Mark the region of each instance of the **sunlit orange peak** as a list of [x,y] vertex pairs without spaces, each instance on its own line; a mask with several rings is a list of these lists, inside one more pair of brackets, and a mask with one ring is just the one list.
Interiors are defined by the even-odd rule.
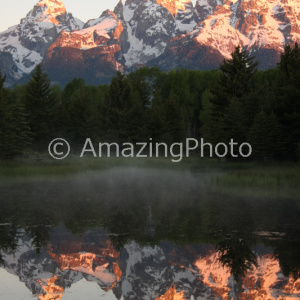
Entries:
[[162,5],[164,7],[174,16],[177,14],[178,10],[186,11],[184,10],[186,10],[186,6],[184,6],[192,1],[188,0],[156,0],[158,4]]
[[155,299],[156,300],[186,300],[186,298],[184,298],[184,291],[178,292],[176,290],[173,285],[172,285],[168,291],[163,295]]
[[42,15],[38,21],[41,22],[50,22],[58,26],[59,22],[56,18],[57,16],[62,15],[66,13],[66,10],[64,4],[59,0],[42,0],[36,5],[45,8],[46,8]]
[[60,300],[62,297],[64,292],[64,288],[56,285],[55,282],[59,279],[57,278],[59,277],[55,276],[51,278],[43,281],[39,280],[38,281],[40,284],[45,293],[46,294],[43,294],[39,295],[38,299],[41,300]]

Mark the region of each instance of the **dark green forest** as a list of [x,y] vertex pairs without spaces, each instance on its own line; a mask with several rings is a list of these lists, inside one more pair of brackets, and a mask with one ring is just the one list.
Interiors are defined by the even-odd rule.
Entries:
[[252,160],[300,160],[300,49],[297,43],[293,46],[286,46],[279,62],[277,68],[261,71],[257,69],[257,62],[248,52],[237,46],[230,59],[225,59],[218,70],[208,71],[199,71],[180,69],[165,73],[156,68],[142,68],[129,74],[122,74],[118,72],[109,85],[92,86],[85,84],[83,79],[75,78],[63,88],[58,85],[52,85],[47,74],[43,72],[41,64],[37,66],[27,84],[17,85],[12,88],[5,88],[5,74],[0,74],[0,158],[5,160],[14,158],[27,151],[35,151],[46,152],[49,143],[52,139],[60,137],[68,140],[74,145],[82,146],[87,137],[96,142],[148,142],[151,137],[154,143],[163,142],[170,145],[175,142],[183,142],[187,138],[204,139],[214,145],[221,142],[228,143],[232,138],[237,143],[249,142],[253,148]]

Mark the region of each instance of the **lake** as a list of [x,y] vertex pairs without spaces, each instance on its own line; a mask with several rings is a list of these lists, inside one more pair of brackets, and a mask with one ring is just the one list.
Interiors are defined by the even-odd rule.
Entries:
[[0,299],[75,299],[143,299],[147,300],[198,299],[300,299],[300,200],[286,196],[279,191],[271,196],[257,193],[230,193],[210,188],[210,173],[199,170],[168,170],[161,168],[149,168],[124,166],[95,171],[87,171],[64,178],[38,176],[29,180],[13,180],[0,182]]

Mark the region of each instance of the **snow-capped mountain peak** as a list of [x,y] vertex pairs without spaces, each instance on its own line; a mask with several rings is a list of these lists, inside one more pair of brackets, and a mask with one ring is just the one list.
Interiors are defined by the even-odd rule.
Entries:
[[41,0],[35,5],[31,11],[27,14],[25,18],[21,20],[21,24],[27,25],[28,26],[29,24],[40,27],[44,27],[48,28],[57,27],[57,31],[65,30],[70,31],[82,28],[84,23],[78,19],[74,18],[71,13],[67,13],[64,5],[62,1],[58,0]]
[[[71,31],[81,29],[84,24],[79,20],[73,17],[72,14],[67,13],[64,4],[59,0],[40,0],[33,8],[21,21],[18,25],[12,27],[0,34],[0,67],[6,74],[9,79],[18,80],[30,73],[35,67],[38,64],[42,61],[49,46],[55,41],[62,30],[67,31]],[[2,61],[3,57],[5,60],[4,64]]]
[[187,6],[191,4],[191,1],[189,0],[157,0],[157,3],[168,9],[169,12],[175,17],[179,10],[185,11],[187,7]]
[[90,83],[108,83],[117,71],[130,71],[141,66],[157,66],[167,71],[173,68],[203,69],[207,70],[218,68],[220,61],[231,56],[231,52],[239,45],[253,54],[260,63],[259,67],[264,69],[276,66],[285,45],[300,41],[300,0],[197,0],[195,7],[190,0],[120,0],[113,12],[109,11],[103,12],[100,17],[89,21],[84,24],[66,11],[61,0],[40,0],[19,24],[0,34],[0,70],[7,75],[7,82],[11,84],[29,74],[37,64],[41,62],[53,81],[64,84],[76,77],[83,77]]
[[66,13],[66,10],[64,4],[59,0],[42,0],[38,2],[36,6],[39,7],[43,8],[43,10],[39,19],[37,20],[40,22],[50,22],[56,25],[60,23],[57,17]]

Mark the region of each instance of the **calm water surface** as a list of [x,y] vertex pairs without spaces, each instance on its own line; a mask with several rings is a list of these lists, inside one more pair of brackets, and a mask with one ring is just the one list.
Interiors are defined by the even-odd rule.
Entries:
[[300,299],[300,201],[283,197],[236,196],[210,190],[208,176],[200,172],[158,170],[127,167],[95,172],[89,172],[66,179],[37,178],[33,181],[0,182],[0,299],[125,299],[162,299]]

